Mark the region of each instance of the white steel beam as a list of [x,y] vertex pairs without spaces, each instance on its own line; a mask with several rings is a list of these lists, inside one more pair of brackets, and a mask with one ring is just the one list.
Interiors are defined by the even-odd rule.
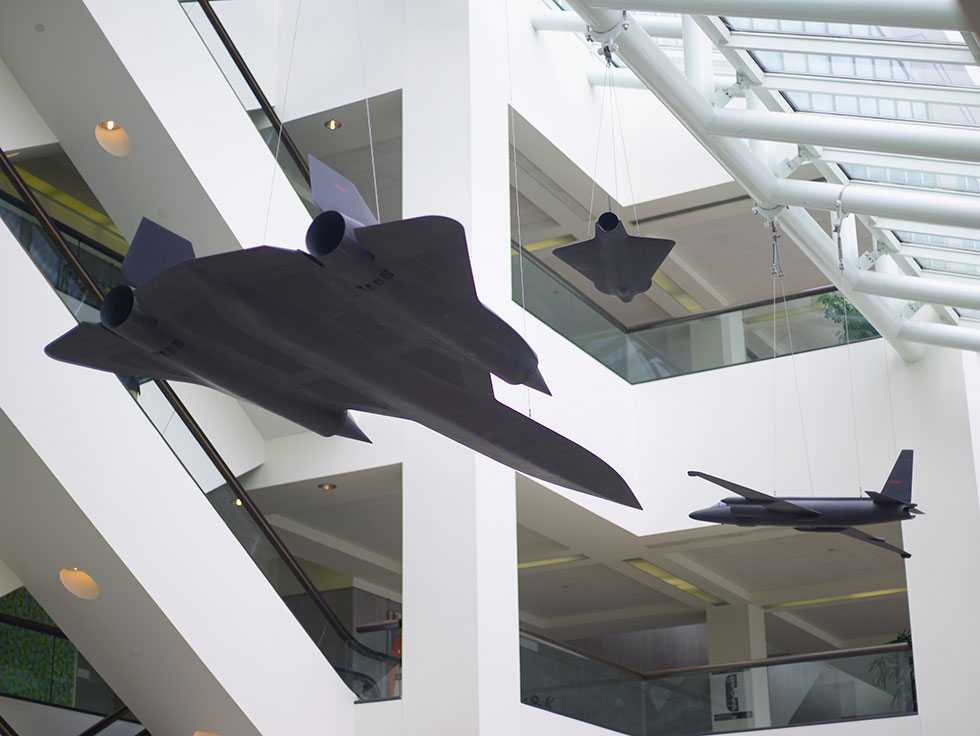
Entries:
[[[567,11],[542,9],[531,13],[531,25],[537,31],[556,31],[578,33],[586,33],[588,29],[587,24],[577,13]],[[682,38],[682,26],[681,19],[677,17],[648,16],[636,19],[646,32],[652,36],[662,38]]]
[[928,63],[938,63],[972,65],[978,63],[969,49],[962,45],[880,40],[863,38],[838,38],[793,34],[734,31],[730,35],[728,43],[732,48],[753,51],[775,51],[808,54],[818,54],[883,59],[897,59]]
[[808,113],[802,114],[789,114],[750,110],[715,110],[702,124],[705,130],[711,134],[742,138],[761,139],[813,145],[821,145],[877,151],[908,155],[980,162],[980,130],[961,128]]
[[962,326],[956,326],[916,321],[908,321],[903,324],[899,331],[900,338],[918,343],[948,347],[975,352],[980,351],[980,330]]
[[926,278],[918,278],[877,272],[863,271],[851,277],[855,289],[862,293],[921,302],[937,303],[973,309],[980,309],[980,289],[976,283],[968,280],[961,280]]
[[971,27],[957,0],[846,0],[591,0],[590,5],[594,8],[606,8],[635,11],[655,11],[667,13],[687,13],[709,15],[819,21],[948,30],[964,30]]
[[[745,142],[712,135],[706,125],[716,112],[709,102],[697,92],[643,30],[632,25],[618,36],[619,56],[732,175],[762,207],[780,206],[777,178],[765,164],[752,154]],[[920,349],[897,336],[901,323],[890,306],[879,300],[854,290],[838,269],[835,247],[829,236],[810,214],[801,208],[789,207],[780,213],[779,220],[783,231],[794,240],[824,274],[861,312],[906,360],[916,360],[921,354]],[[569,4],[589,23],[602,28],[612,27],[622,19],[619,13],[594,9],[582,0],[569,0]],[[841,187],[824,184],[839,192]]]

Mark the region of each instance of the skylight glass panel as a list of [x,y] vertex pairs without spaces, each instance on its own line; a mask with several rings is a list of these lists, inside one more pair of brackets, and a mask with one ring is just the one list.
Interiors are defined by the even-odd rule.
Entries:
[[954,309],[958,315],[962,318],[972,320],[980,320],[980,310],[965,308],[958,307]]
[[938,259],[926,258],[915,259],[918,264],[924,271],[976,278],[980,278],[980,265],[958,262],[946,261]]
[[980,240],[908,231],[895,230],[894,234],[900,242],[909,244],[935,248],[980,252]]
[[854,180],[914,187],[946,190],[976,194],[980,194],[980,177],[957,174],[937,173],[910,169],[841,162],[841,167],[850,179]]
[[980,125],[980,107],[892,98],[887,97],[805,92],[786,89],[781,92],[797,111],[859,116],[906,121],[936,123],[976,127]]
[[728,17],[722,19],[732,30],[749,32],[774,33],[849,38],[865,38],[871,40],[882,40],[927,43],[946,43],[956,45],[965,45],[962,36],[958,33],[939,30],[900,28],[862,24],[833,23],[814,21],[801,21],[757,18]]
[[755,50],[751,53],[765,72],[774,73],[829,77],[900,83],[971,87],[978,86],[965,65],[918,61],[894,58],[875,58],[859,56],[765,50]]

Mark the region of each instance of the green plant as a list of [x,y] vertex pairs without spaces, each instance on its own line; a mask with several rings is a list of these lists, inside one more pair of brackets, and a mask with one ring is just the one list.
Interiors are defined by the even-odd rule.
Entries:
[[[868,667],[873,682],[875,686],[892,694],[892,705],[901,705],[903,710],[917,711],[917,701],[915,689],[915,682],[914,663],[912,649],[906,651],[893,652],[879,656],[871,661]],[[912,641],[911,634],[908,630],[900,632],[890,643],[908,643],[911,647]]]
[[823,307],[824,317],[838,326],[837,339],[839,343],[855,341],[878,336],[878,332],[840,292],[835,291],[818,296],[816,302]]

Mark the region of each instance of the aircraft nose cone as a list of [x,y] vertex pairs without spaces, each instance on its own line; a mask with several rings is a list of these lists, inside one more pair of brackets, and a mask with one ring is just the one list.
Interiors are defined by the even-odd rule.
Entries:
[[689,514],[689,518],[700,521],[708,521],[708,520],[704,511],[694,511]]

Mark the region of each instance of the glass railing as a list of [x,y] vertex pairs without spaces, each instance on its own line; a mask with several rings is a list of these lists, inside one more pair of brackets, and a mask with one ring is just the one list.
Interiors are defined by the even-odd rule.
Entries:
[[521,634],[521,697],[525,704],[631,736],[693,736],[715,732],[809,725],[914,714],[917,710],[912,651],[907,643],[734,664],[681,668],[645,674],[595,659],[560,644],[527,634]]
[[877,337],[877,332],[839,292],[832,288],[816,290],[779,299],[774,310],[771,300],[628,329],[600,310],[575,288],[526,252],[520,264],[518,251],[512,248],[512,298],[529,312],[628,382],[635,384],[820,349]]
[[0,598],[0,695],[102,716],[116,712],[123,704],[111,689],[59,629],[37,602],[23,587]]
[[[168,395],[173,390],[163,383],[140,381],[140,390],[133,395],[144,413],[280,596],[294,601],[290,607],[300,624],[353,691],[362,700],[384,699],[400,695],[400,658],[385,651],[378,651],[357,637],[351,626],[329,606],[321,594],[313,588],[307,573],[257,511],[250,513],[239,495],[231,489],[214,456],[208,453]],[[98,322],[98,299],[35,215],[25,194],[22,199],[7,197],[0,199],[0,217],[78,321]],[[120,265],[107,257],[99,245],[48,218],[62,240],[103,292],[122,280]],[[297,593],[307,600],[302,606],[296,603]]]

